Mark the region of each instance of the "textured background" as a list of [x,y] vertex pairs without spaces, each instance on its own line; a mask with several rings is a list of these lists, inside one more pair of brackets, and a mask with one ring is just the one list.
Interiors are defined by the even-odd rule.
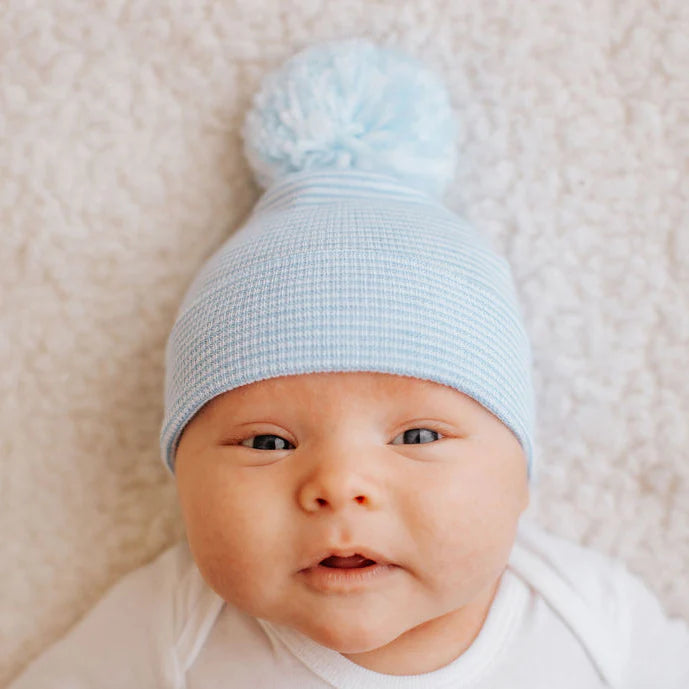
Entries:
[[244,219],[260,194],[242,155],[239,125],[261,75],[313,41],[362,35],[404,48],[436,69],[446,78],[461,126],[459,165],[447,204],[489,235],[513,267],[534,351],[542,477],[528,514],[554,532],[623,560],[645,579],[669,612],[689,619],[689,237],[687,223],[689,136],[689,5],[683,0],[613,0],[524,3],[474,0],[446,2],[348,0],[343,2],[256,0],[157,3],[138,0],[36,2],[4,0],[0,22],[0,368],[0,685],[8,680],[87,611],[115,581],[184,535],[174,487],[157,454],[162,411],[163,351],[178,303],[197,268]]

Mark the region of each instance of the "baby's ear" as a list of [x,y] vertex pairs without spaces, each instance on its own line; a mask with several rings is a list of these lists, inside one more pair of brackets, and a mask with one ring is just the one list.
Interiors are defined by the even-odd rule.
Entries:
[[522,513],[526,511],[530,504],[530,490],[528,486],[529,485],[527,485],[525,493],[525,498],[522,510]]
[[174,475],[176,483],[179,487],[180,468],[182,470],[186,462],[183,460],[190,454],[194,454],[193,447],[194,444],[193,439],[188,432],[191,423],[195,417],[191,417],[193,418],[185,425],[177,442],[174,457]]
[[[520,505],[520,514],[523,514],[528,508],[530,504],[531,492],[531,485],[528,479],[526,468],[523,481]],[[526,459],[524,456],[524,461],[526,464]]]

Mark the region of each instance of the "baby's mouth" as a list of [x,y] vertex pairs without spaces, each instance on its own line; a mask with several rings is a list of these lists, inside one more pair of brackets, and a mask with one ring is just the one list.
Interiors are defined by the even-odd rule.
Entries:
[[318,565],[331,568],[359,568],[377,564],[375,562],[360,555],[356,554],[348,557],[330,556],[321,561]]
[[321,550],[316,552],[307,560],[303,563],[300,572],[315,572],[319,571],[325,574],[333,575],[339,572],[343,574],[349,570],[353,575],[355,570],[361,570],[361,575],[385,567],[397,567],[385,557],[386,556],[367,546],[358,544],[343,546],[332,544],[326,546]]
[[[320,594],[341,594],[354,593],[371,587],[384,585],[383,580],[397,570],[398,566],[387,562],[382,554],[376,561],[358,553],[348,556],[336,555],[332,554],[320,560],[316,564],[301,570],[299,574],[304,580],[306,585]],[[378,555],[370,551],[370,555]]]

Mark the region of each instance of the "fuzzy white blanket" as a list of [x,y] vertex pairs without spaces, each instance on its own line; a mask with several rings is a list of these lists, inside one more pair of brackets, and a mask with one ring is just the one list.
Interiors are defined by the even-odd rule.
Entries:
[[68,629],[124,573],[148,561],[183,534],[174,486],[158,455],[165,341],[184,290],[203,260],[240,224],[260,195],[242,156],[239,126],[260,77],[301,48],[320,40],[362,35],[407,49],[445,76],[461,126],[459,167],[447,204],[488,234],[513,267],[535,356],[541,472],[528,514],[554,532],[624,560],[647,581],[670,613],[689,619],[689,255],[688,201],[689,111],[689,5],[683,0],[546,0],[531,2],[352,0],[328,3],[315,0],[216,0],[158,3],[141,0],[5,1],[0,14],[0,296],[0,505],[0,686]]

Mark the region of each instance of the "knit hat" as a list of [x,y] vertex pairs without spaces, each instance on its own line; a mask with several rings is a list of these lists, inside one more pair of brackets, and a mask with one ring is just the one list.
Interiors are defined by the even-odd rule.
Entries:
[[453,177],[457,128],[445,86],[430,69],[395,48],[377,46],[364,38],[319,43],[298,53],[263,80],[242,127],[245,154],[264,192],[243,226],[208,259],[190,285],[180,307],[166,346],[165,413],[159,441],[162,459],[173,474],[177,444],[186,424],[210,399],[232,389],[267,378],[317,372],[370,371],[414,377],[450,386],[476,400],[505,424],[522,444],[531,483],[535,467],[533,440],[534,411],[529,342],[522,323],[509,266],[472,227],[442,204],[442,195]]

